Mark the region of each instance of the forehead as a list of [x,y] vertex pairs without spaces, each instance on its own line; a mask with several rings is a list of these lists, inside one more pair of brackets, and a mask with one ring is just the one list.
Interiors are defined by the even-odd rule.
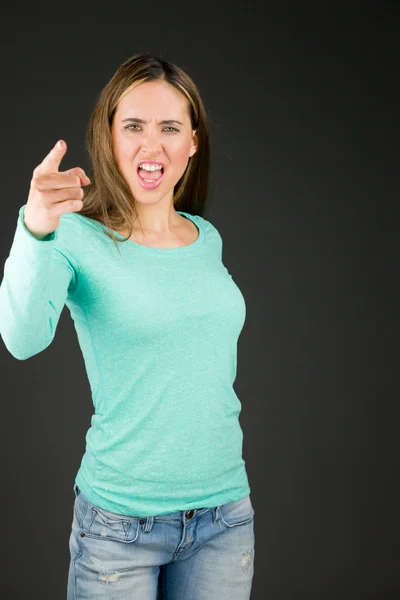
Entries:
[[152,81],[142,83],[132,89],[123,97],[118,106],[116,113],[120,118],[129,117],[159,117],[165,119],[172,119],[180,117],[184,118],[185,112],[188,119],[189,117],[187,110],[188,106],[188,102],[185,96],[173,86],[167,82],[163,81]]

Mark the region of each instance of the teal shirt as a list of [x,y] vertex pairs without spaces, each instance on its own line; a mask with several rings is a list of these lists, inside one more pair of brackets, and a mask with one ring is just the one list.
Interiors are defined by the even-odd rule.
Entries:
[[222,239],[217,229],[204,217],[177,211],[197,225],[200,234],[195,242],[180,248],[153,248],[129,240],[119,244],[120,254],[100,223],[76,213],[62,214],[58,229],[41,241],[31,234],[23,222],[24,204],[19,210],[16,230],[0,287],[0,333],[7,349],[17,359],[24,360],[46,349],[53,339],[65,303],[72,317],[86,368],[94,410],[86,437],[86,448],[74,481],[92,503],[110,511],[133,516],[155,516],[186,509],[216,506],[245,497],[250,491],[242,450],[243,435],[239,420],[241,404],[233,388],[236,375],[238,338],[244,325],[246,311],[244,298],[222,261]]

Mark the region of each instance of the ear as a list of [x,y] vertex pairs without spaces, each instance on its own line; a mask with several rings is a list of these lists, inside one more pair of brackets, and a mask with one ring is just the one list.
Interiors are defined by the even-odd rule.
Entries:
[[195,130],[192,135],[192,140],[189,155],[189,157],[192,157],[195,153],[197,151],[198,137]]

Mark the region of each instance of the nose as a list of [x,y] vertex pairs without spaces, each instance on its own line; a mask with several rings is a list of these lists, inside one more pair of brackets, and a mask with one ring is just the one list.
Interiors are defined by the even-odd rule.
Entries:
[[156,130],[157,129],[148,128],[148,130],[142,134],[142,149],[143,153],[154,155],[162,151],[162,142],[161,133]]

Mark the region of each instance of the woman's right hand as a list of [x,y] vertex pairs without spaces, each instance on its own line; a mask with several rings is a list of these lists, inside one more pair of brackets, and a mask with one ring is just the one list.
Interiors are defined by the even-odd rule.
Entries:
[[83,207],[82,199],[85,193],[81,186],[89,185],[90,181],[83,169],[76,167],[63,172],[59,172],[59,165],[66,152],[67,148],[65,141],[60,140],[38,166],[34,169],[28,199],[24,211],[24,223],[28,230],[36,237],[40,239],[55,231],[59,227],[61,214],[78,211]]

